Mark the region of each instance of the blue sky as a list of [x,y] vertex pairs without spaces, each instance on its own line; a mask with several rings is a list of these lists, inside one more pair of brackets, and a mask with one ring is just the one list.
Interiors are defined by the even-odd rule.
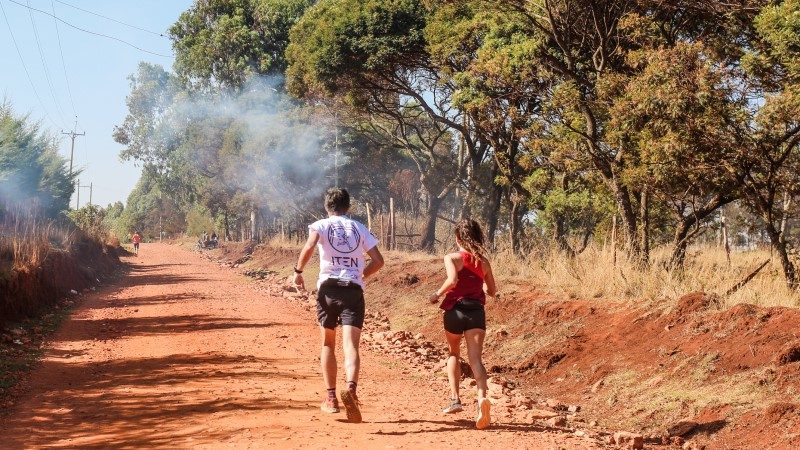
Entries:
[[[125,99],[129,90],[128,76],[133,73],[141,60],[171,67],[173,59],[149,54],[113,40],[84,33],[58,21],[58,27],[65,64],[62,63],[54,18],[32,10],[33,24],[28,9],[8,0],[0,0],[35,89],[31,87],[3,15],[0,11],[0,96],[10,101],[18,113],[28,113],[50,131],[72,130],[74,122],[73,104],[78,117],[78,132],[85,131],[87,136],[76,138],[74,165],[82,169],[81,185],[94,184],[93,203],[104,206],[118,200],[125,201],[141,172],[132,162],[120,162],[118,155],[122,147],[111,138],[114,125],[121,124],[126,114]],[[145,29],[166,34],[167,28],[192,4],[192,0],[138,0],[134,1],[66,0],[62,3],[55,0],[14,0],[19,3],[51,13],[55,7],[56,16],[78,27],[118,38],[146,50],[172,56],[170,41],[166,38],[120,24],[74,8],[68,4]],[[63,135],[59,151],[68,158],[70,139]],[[81,189],[81,205],[88,201],[89,189]],[[34,31],[35,24],[43,57],[40,54]],[[50,81],[43,66],[43,59]]]

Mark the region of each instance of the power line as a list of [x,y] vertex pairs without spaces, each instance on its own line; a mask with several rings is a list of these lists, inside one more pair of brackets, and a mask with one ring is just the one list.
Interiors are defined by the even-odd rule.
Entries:
[[116,37],[85,29],[72,24],[51,13],[26,5],[14,0],[7,0],[10,2],[20,6],[49,16],[70,27],[88,34],[98,36],[117,41],[140,51],[149,54],[166,58],[172,58],[173,56],[147,50],[137,46],[129,42]]
[[[71,90],[69,79],[64,57],[62,43],[61,44],[60,34],[58,26],[58,21],[54,19],[54,24],[58,42],[62,65],[65,80],[69,99],[73,114],[77,119],[77,114],[73,97]],[[55,17],[55,9],[53,0],[51,0],[51,8]]]
[[162,33],[150,30],[134,25],[100,14],[59,0],[54,0],[61,4],[105,19],[128,27],[162,37],[167,37]]
[[[46,63],[43,50],[42,49],[38,32],[33,15],[30,9],[28,11],[32,26],[37,47],[42,65],[44,70],[46,81],[56,108],[56,112],[61,120],[62,124],[66,123],[62,110],[55,94],[55,90],[49,73],[49,69]],[[29,6],[29,0],[26,0],[28,4]]]
[[0,11],[2,11],[3,15],[13,42],[27,78],[43,112],[45,117],[50,121],[53,126],[59,127],[50,116],[41,99],[31,77],[26,64],[25,63],[9,22],[8,18],[2,3],[0,1]]

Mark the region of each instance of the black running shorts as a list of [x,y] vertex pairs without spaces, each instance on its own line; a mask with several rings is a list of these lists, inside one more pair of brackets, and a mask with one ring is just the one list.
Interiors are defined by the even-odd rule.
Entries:
[[335,329],[337,325],[347,325],[359,328],[363,327],[365,312],[365,302],[362,288],[356,284],[340,285],[337,279],[329,279],[322,283],[317,294],[317,315],[319,323],[322,327],[329,329]]
[[443,318],[445,331],[454,334],[462,334],[466,331],[472,329],[486,329],[486,322],[485,309],[479,300],[465,299],[459,301],[452,309],[444,312]]

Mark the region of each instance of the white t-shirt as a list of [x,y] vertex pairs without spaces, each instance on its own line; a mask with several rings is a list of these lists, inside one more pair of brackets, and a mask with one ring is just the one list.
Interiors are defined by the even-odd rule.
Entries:
[[359,222],[343,216],[332,216],[309,225],[309,229],[319,234],[318,246],[320,257],[320,274],[318,286],[324,281],[330,278],[336,278],[349,281],[364,287],[363,274],[366,264],[365,253],[375,247],[379,241],[364,225]]

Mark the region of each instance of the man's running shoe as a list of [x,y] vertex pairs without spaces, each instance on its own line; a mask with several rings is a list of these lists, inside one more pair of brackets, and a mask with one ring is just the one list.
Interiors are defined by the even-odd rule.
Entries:
[[360,405],[356,393],[348,389],[346,389],[341,392],[341,399],[344,406],[348,421],[352,423],[362,423],[362,417],[359,409]]
[[338,402],[336,398],[326,398],[322,403],[320,407],[321,411],[325,413],[338,413],[339,409]]
[[443,409],[443,413],[446,414],[452,414],[456,413],[464,411],[463,410],[463,406],[460,401],[461,400],[455,399],[453,399],[450,405]]
[[476,428],[481,430],[487,428],[490,424],[491,420],[490,415],[491,401],[487,398],[483,398],[478,401],[478,412],[476,420]]

